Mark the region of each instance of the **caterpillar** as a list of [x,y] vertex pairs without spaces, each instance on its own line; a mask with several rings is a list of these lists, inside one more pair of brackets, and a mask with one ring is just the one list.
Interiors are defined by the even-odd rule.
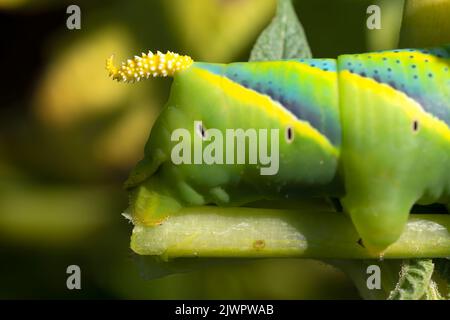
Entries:
[[[426,49],[402,49],[340,56],[336,59],[309,59],[221,64],[195,62],[189,57],[171,53],[144,54],[115,67],[110,57],[106,66],[112,78],[125,82],[131,82],[154,76],[174,76],[169,100],[153,127],[145,149],[145,157],[135,167],[126,183],[126,187],[130,192],[130,210],[134,222],[148,226],[160,224],[183,207],[209,205],[238,206],[261,199],[294,199],[307,196],[333,196],[339,198],[345,211],[350,217],[365,246],[379,253],[400,238],[413,204],[450,203],[450,45]],[[204,147],[213,142],[204,136],[205,129],[212,128],[223,132],[231,128],[267,130],[278,129],[282,134],[268,142],[279,144],[279,170],[273,175],[260,175],[260,164],[250,163],[226,164],[208,163],[174,164],[170,155],[176,143],[171,133],[182,127],[191,134],[190,148],[194,149],[196,143]],[[201,120],[200,128],[192,125]]]

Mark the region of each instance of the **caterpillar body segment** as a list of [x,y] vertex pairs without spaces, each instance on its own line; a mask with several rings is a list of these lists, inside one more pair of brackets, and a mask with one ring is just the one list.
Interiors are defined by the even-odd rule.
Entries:
[[[175,212],[167,209],[167,199],[174,199],[172,207],[212,204],[233,206],[263,199],[294,199],[307,195],[327,194],[335,190],[324,191],[332,186],[336,175],[340,150],[337,74],[315,69],[302,62],[270,62],[264,63],[239,63],[228,65],[214,65],[195,63],[188,69],[177,74],[174,80],[169,100],[153,129],[145,151],[145,157],[132,173],[127,183],[128,188],[134,188],[131,201],[134,218],[146,224],[158,223]],[[211,142],[201,134],[202,129],[193,125],[198,120],[202,121],[203,130],[214,129],[224,133],[229,129],[252,130],[257,133],[267,131],[268,144],[267,149],[270,154],[276,138],[278,147],[279,161],[276,174],[261,175],[262,165],[249,163],[249,155],[255,153],[251,149],[257,145],[245,143],[246,164],[237,164],[237,148],[235,147],[234,163],[226,164],[226,141],[222,141],[224,164],[195,163],[174,165],[171,159],[171,153],[179,140],[171,141],[171,134],[181,128],[188,130],[194,155],[194,143],[203,145],[204,150]],[[313,84],[316,80],[328,102],[324,103],[320,93],[312,90],[296,91],[301,81]],[[319,107],[307,109],[297,102],[307,99]],[[271,136],[272,129],[278,130],[278,136]],[[299,73],[297,63],[306,70]],[[155,209],[156,202],[165,204]],[[317,128],[309,123],[316,120]],[[257,85],[260,91],[250,88]],[[289,131],[292,141],[286,136]],[[251,78],[260,80],[253,83]],[[298,118],[302,111],[302,119]]]
[[338,57],[340,106],[342,131],[341,174],[344,178],[346,194],[342,200],[343,206],[366,244],[377,249],[381,249],[396,241],[400,235],[413,205],[417,203],[449,202],[450,188],[450,96],[449,51],[441,48],[425,50],[415,50],[409,49],[359,55],[347,55]]
[[[345,211],[351,218],[366,247],[380,252],[399,238],[414,203],[450,203],[450,46],[439,48],[418,50],[408,49],[342,56],[337,59],[314,59],[265,62],[235,63],[225,65],[194,62],[173,72],[174,80],[169,100],[153,129],[145,150],[145,156],[132,173],[126,185],[131,191],[130,210],[136,223],[151,225],[161,223],[181,207],[211,204],[234,206],[262,199],[294,199],[311,195],[340,196]],[[213,163],[197,162],[177,164],[173,162],[172,151],[182,139],[174,139],[173,133],[181,128],[189,133],[189,144],[192,155],[200,144],[204,150],[216,139],[206,134],[210,128],[224,133],[228,129],[280,130],[278,136],[268,136],[268,151],[278,141],[279,160],[277,174],[263,176],[260,163],[225,163]],[[251,154],[252,144],[246,144],[246,155]]]

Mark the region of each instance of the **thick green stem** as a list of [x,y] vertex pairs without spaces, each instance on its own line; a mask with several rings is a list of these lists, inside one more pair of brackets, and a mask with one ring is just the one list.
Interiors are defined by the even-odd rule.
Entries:
[[[165,259],[183,257],[295,257],[325,259],[357,259],[380,258],[380,254],[372,253],[362,246],[358,235],[349,218],[342,213],[306,210],[301,211],[272,209],[200,207],[182,209],[180,213],[169,218],[160,225],[151,227],[136,225],[133,231],[131,246],[134,251],[142,255],[157,255]],[[442,257],[450,256],[450,214],[412,214],[400,239],[383,252],[382,257],[387,259],[407,258]]]

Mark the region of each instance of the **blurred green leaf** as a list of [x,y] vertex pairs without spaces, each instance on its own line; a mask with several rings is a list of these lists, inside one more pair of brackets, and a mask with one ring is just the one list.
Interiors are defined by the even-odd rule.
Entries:
[[90,187],[86,186],[80,187],[57,185],[33,185],[21,182],[4,181],[0,185],[0,238],[5,242],[12,244],[51,247],[63,247],[83,242],[87,237],[111,222],[110,213],[118,209],[121,204],[118,191],[107,187]]
[[227,258],[186,258],[172,259],[168,261],[162,259],[158,256],[138,255],[134,253],[133,258],[137,265],[142,278],[148,280],[155,279],[174,274],[184,273],[208,269],[209,268],[215,266],[223,265],[227,266],[237,264],[247,264],[255,261],[257,259],[239,258],[235,258],[231,259]]
[[[108,271],[116,272],[114,276],[108,276],[108,280],[121,297],[135,299],[259,299],[354,299],[358,298],[355,290],[348,278],[340,271],[330,266],[315,260],[303,259],[207,259],[189,258],[175,259],[168,262],[161,262],[153,257],[145,256],[135,256],[138,269],[146,278],[144,280],[136,274],[136,269],[130,264],[122,269]],[[127,274],[127,282],[122,281],[123,274]],[[100,273],[105,274],[104,267]]]
[[312,55],[302,26],[294,10],[291,0],[279,0],[278,4],[277,13],[270,25],[264,30],[258,39],[251,53],[250,61],[264,61],[301,58],[311,58]]
[[0,0],[0,9],[12,10],[19,9],[25,9],[44,7],[56,2],[58,2],[54,0]]
[[446,44],[450,44],[450,0],[407,0],[405,4],[402,27],[400,37],[400,47],[425,47],[436,46]]
[[275,6],[275,0],[241,0],[237,1],[215,0],[165,0],[164,3],[168,17],[173,26],[172,30],[177,36],[186,51],[197,60],[212,62],[229,62],[236,58],[258,34],[273,14]]
[[448,259],[434,259],[433,261],[435,264],[435,269],[439,276],[446,282],[447,290],[447,299],[449,299],[450,301],[450,258],[446,258]]

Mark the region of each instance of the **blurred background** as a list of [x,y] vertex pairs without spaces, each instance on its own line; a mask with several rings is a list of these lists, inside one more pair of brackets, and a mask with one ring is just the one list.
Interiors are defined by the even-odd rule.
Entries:
[[[129,250],[129,238],[132,227],[121,215],[127,204],[127,195],[121,187],[129,171],[142,156],[143,148],[153,123],[168,96],[170,80],[157,79],[132,85],[120,84],[109,79],[105,70],[105,59],[114,53],[118,61],[147,50],[169,50],[190,55],[196,60],[212,62],[246,61],[252,46],[258,35],[270,21],[275,11],[276,0],[140,0],[124,1],[0,0],[1,65],[0,108],[0,298],[75,298],[174,299],[220,298],[237,299],[305,299],[358,298],[357,290],[342,272],[321,262],[309,260],[269,260],[212,264],[189,268],[189,272],[178,273],[166,265],[155,263],[144,264]],[[402,15],[403,0],[368,1],[362,0],[294,0],[295,7],[306,32],[314,57],[335,57],[339,54],[392,48],[397,45]],[[371,31],[366,28],[366,8],[373,3],[381,5],[383,29]],[[66,285],[66,268],[73,264],[81,266],[82,290],[67,290]],[[76,3],[81,9],[81,30],[67,30],[67,6]]]

